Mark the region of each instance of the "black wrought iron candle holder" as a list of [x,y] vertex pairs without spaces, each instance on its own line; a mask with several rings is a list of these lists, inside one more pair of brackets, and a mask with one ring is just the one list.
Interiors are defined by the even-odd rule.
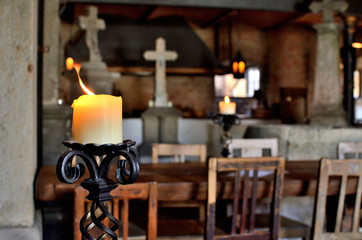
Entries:
[[[89,212],[84,215],[80,222],[80,229],[82,233],[82,238],[92,240],[104,239],[108,236],[113,240],[117,240],[117,235],[115,232],[119,227],[119,222],[108,210],[105,202],[112,199],[110,192],[118,186],[118,183],[113,180],[108,178],[110,167],[116,159],[117,165],[115,172],[115,178],[121,184],[130,184],[135,182],[139,173],[139,165],[136,151],[132,147],[136,143],[131,140],[126,140],[122,143],[118,144],[105,144],[101,145],[95,144],[82,144],[72,141],[64,141],[63,144],[72,149],[66,152],[59,157],[56,170],[59,180],[66,183],[72,184],[84,175],[86,164],[90,176],[79,184],[84,188],[90,192],[86,198],[93,201]],[[97,228],[101,233],[98,238],[94,238],[89,232]],[[79,156],[85,164],[78,162],[73,166],[73,156]],[[112,222],[109,229],[101,222],[107,218]],[[99,157],[102,159],[98,165],[95,157]],[[85,222],[90,214],[91,223]],[[101,210],[101,215],[95,212]]]
[[223,148],[221,152],[222,156],[224,157],[228,157],[230,153],[229,149],[229,145],[232,141],[232,136],[229,131],[233,125],[240,125],[241,123],[241,119],[234,114],[217,114],[213,119],[213,123],[220,125],[224,131],[221,137],[221,143],[223,144]]

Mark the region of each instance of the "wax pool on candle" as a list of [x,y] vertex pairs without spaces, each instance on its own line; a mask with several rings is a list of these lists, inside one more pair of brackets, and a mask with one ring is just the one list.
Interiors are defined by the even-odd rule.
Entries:
[[77,142],[82,143],[86,143],[107,144],[105,143],[117,144],[123,142],[122,123],[122,98],[109,95],[82,95],[72,103],[73,113],[73,139]]
[[223,102],[221,100],[219,103],[219,112],[220,114],[231,115],[236,113],[236,103],[234,102],[230,102],[230,100],[228,96],[226,96]]

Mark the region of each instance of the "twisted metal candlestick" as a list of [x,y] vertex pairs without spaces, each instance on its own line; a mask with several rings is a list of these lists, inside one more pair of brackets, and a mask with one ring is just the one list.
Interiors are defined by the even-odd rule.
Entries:
[[[96,240],[104,239],[108,236],[113,240],[117,240],[117,235],[115,232],[119,227],[118,220],[109,213],[105,202],[112,199],[110,192],[118,186],[118,183],[108,178],[109,170],[113,160],[117,158],[117,167],[115,173],[115,177],[120,184],[130,184],[135,182],[139,173],[139,167],[137,155],[133,147],[136,143],[130,140],[126,140],[122,143],[118,144],[105,144],[101,145],[93,144],[82,144],[72,141],[64,141],[63,144],[67,147],[73,149],[66,152],[59,157],[56,172],[60,181],[71,184],[75,182],[85,174],[85,167],[83,163],[78,163],[74,166],[72,165],[73,157],[78,156],[83,160],[88,169],[90,177],[81,182],[81,186],[89,191],[89,195],[86,198],[92,201],[92,205],[88,213],[84,215],[80,222],[80,229],[82,233],[83,239]],[[89,233],[96,228],[101,231],[97,239]],[[112,224],[109,229],[102,223],[107,217]],[[95,156],[103,158],[98,166]],[[102,211],[100,215],[95,213],[99,210]],[[90,215],[90,222],[86,221]],[[121,160],[119,156],[123,157]]]
[[234,114],[230,115],[221,114],[217,114],[213,119],[213,123],[220,125],[223,129],[224,131],[221,137],[221,143],[223,144],[223,148],[221,152],[222,156],[224,157],[228,157],[230,153],[229,149],[229,145],[232,141],[232,136],[229,131],[233,125],[238,125],[241,123],[241,119]]

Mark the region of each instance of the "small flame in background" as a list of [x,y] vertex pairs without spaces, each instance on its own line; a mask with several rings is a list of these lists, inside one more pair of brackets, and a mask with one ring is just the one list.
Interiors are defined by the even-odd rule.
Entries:
[[76,72],[78,77],[79,83],[83,90],[89,95],[96,95],[88,89],[83,83],[82,81],[79,73],[81,68],[81,64],[77,63],[74,63],[74,60],[70,57],[69,56],[66,60],[66,69],[70,71],[73,67],[74,68]]
[[233,70],[233,73],[244,73],[245,71],[245,62],[241,61],[239,62],[234,62],[232,66]]
[[227,96],[225,96],[224,101],[225,103],[229,103],[230,102],[230,98]]

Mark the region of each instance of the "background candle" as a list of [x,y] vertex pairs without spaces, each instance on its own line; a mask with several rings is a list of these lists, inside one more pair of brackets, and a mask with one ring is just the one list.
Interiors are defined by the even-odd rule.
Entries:
[[219,112],[220,114],[231,115],[236,113],[236,103],[234,102],[230,102],[230,100],[228,96],[227,95],[224,99],[224,102],[220,101],[219,104]]
[[117,144],[123,142],[122,123],[122,98],[109,95],[82,95],[72,103],[73,113],[73,138],[76,142],[83,143],[90,143],[103,144],[110,143]]

